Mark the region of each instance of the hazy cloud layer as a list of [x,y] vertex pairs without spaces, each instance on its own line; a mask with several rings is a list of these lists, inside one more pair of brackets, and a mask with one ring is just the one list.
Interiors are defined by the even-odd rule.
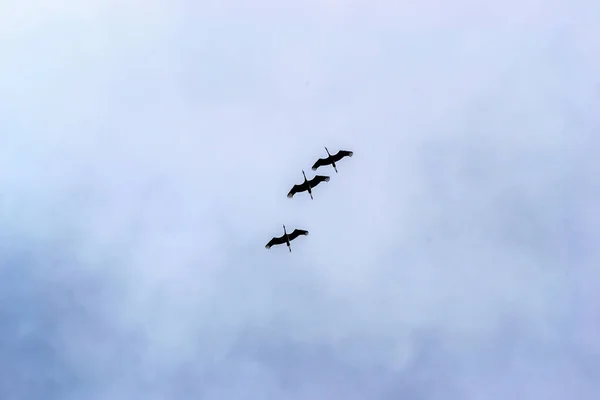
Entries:
[[[296,2],[288,7],[261,0],[252,7],[243,2],[25,1],[0,7],[0,112],[0,327],[0,397],[4,399],[398,399],[594,399],[600,391],[599,198],[598,170],[600,87],[599,6],[592,2],[512,2],[483,7],[474,2]],[[291,200],[284,195],[326,150],[353,149],[356,155],[320,172],[332,178],[315,189],[313,201],[304,193]],[[282,233],[282,226],[308,229],[311,235],[294,240],[291,255],[284,246],[265,250],[267,240]]]

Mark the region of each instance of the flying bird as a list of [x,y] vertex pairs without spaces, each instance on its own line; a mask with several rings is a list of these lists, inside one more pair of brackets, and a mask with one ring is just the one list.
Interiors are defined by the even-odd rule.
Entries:
[[327,182],[330,180],[330,176],[315,175],[311,180],[307,180],[306,176],[303,170],[302,171],[304,178],[304,183],[294,185],[287,195],[288,198],[292,198],[296,193],[307,191],[313,200],[312,192],[312,188],[316,187],[319,183],[323,182]]
[[328,157],[326,158],[321,158],[316,161],[312,167],[313,171],[322,166],[328,165],[332,165],[336,173],[338,173],[336,163],[346,156],[351,157],[353,156],[353,152],[351,151],[342,150],[338,151],[335,155],[331,155],[326,146],[325,149],[327,151]]
[[281,237],[274,237],[266,244],[265,248],[268,249],[275,245],[279,245],[285,243],[291,253],[291,247],[290,242],[296,238],[302,235],[307,236],[309,231],[299,229],[295,229],[292,233],[288,234],[286,231],[285,225],[283,225],[284,233]]

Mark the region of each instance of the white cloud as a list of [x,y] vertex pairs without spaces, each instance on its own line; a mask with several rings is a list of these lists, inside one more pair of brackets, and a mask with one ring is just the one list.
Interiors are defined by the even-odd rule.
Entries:
[[[9,253],[26,240],[47,247],[69,260],[60,268],[35,265],[30,273],[75,291],[72,301],[88,308],[98,328],[77,316],[61,316],[59,350],[86,382],[78,398],[131,398],[142,394],[154,375],[156,398],[173,397],[177,369],[186,364],[191,371],[228,370],[251,395],[278,390],[280,376],[267,361],[256,368],[237,353],[248,335],[265,349],[274,341],[327,349],[340,364],[410,375],[421,358],[420,335],[432,331],[447,338],[445,344],[493,341],[501,346],[499,332],[512,320],[527,339],[537,337],[549,348],[566,339],[560,330],[583,301],[571,297],[580,280],[594,281],[599,274],[583,267],[597,259],[596,252],[576,261],[582,268],[567,280],[564,274],[575,268],[569,229],[578,230],[582,243],[599,237],[592,214],[594,193],[589,187],[591,137],[583,135],[596,128],[593,65],[591,28],[565,26],[565,5],[538,15],[538,2],[523,3],[508,27],[497,25],[515,3],[469,12],[470,2],[452,7],[431,3],[417,6],[382,3],[378,10],[362,2],[297,5],[330,16],[339,10],[358,19],[325,24],[271,18],[276,12],[269,2],[248,11],[248,23],[238,27],[240,3],[226,2],[210,24],[201,24],[209,5],[152,3],[135,20],[129,17],[143,6],[129,1],[120,17],[115,4],[90,2],[86,8],[61,2],[14,20],[0,87],[13,98],[0,103],[11,114],[0,122],[7,139],[0,151],[1,220]],[[356,155],[339,163],[339,175],[326,168],[332,180],[316,188],[313,201],[303,194],[289,201],[284,195],[324,150],[353,149]],[[270,237],[281,234],[281,224],[308,229],[311,235],[294,241],[292,255],[284,248],[263,249]],[[593,309],[587,309],[569,334],[584,338]],[[109,292],[91,295],[79,287],[89,279]],[[466,367],[445,379],[476,378],[478,372]],[[448,350],[449,359],[473,363],[471,358]],[[588,339],[581,352],[598,351],[595,341]],[[465,396],[485,393],[484,387],[468,387]],[[65,21],[60,27],[42,24],[41,18]],[[396,27],[377,12],[398,18]],[[561,54],[576,56],[580,63],[569,63]],[[26,34],[35,25],[39,27],[35,36]],[[598,304],[591,294],[585,301]]]

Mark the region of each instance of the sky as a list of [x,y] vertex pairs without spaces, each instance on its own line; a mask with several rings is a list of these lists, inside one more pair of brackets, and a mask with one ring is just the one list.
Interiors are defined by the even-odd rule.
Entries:
[[[471,0],[435,1],[272,1],[110,0],[10,0],[0,4],[0,398],[7,400],[320,399],[442,400],[481,399],[596,399],[600,390],[600,225],[599,138],[600,118],[600,4],[594,0],[509,1],[484,4]],[[288,200],[286,194],[319,157],[325,157],[325,148],[354,150],[354,156],[317,172],[332,178],[314,189],[314,201],[304,192]],[[268,240],[283,233],[282,224],[311,232],[293,241],[291,254],[284,245],[265,250]]]

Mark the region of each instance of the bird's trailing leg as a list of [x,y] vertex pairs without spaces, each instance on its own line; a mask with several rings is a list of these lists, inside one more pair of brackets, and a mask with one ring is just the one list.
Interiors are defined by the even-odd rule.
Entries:
[[289,252],[292,252],[291,247],[291,246],[289,243],[288,246]]

